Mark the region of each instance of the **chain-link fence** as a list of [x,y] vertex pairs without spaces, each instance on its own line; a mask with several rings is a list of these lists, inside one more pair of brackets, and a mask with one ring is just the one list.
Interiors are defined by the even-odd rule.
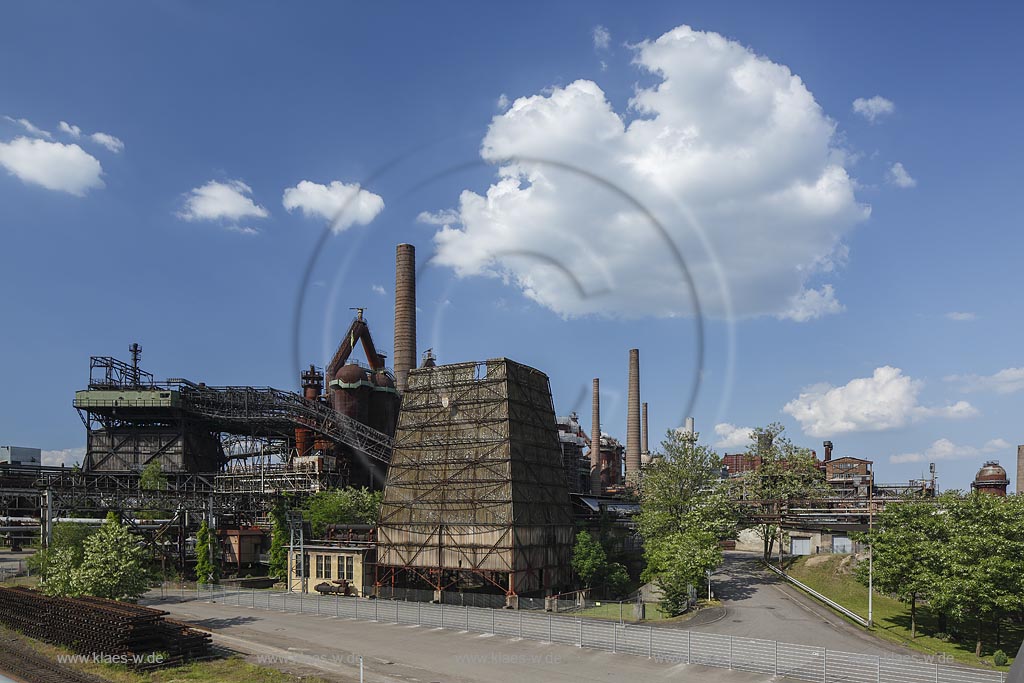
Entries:
[[803,645],[670,628],[657,627],[520,610],[494,609],[413,601],[313,595],[274,590],[230,589],[219,586],[198,586],[194,589],[162,587],[150,595],[156,599],[200,600],[244,607],[410,625],[418,625],[515,637],[641,656],[669,664],[695,664],[818,683],[1007,683],[1004,673],[924,661],[922,656],[852,654]]

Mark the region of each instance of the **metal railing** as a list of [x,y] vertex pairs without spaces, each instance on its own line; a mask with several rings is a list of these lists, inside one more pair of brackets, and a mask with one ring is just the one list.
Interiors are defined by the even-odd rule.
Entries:
[[830,607],[841,613],[865,627],[869,627],[868,620],[859,615],[799,581],[773,565],[767,562],[763,564],[769,569],[787,581],[795,585]]
[[1004,673],[926,661],[924,656],[874,655],[840,652],[811,646],[662,627],[629,624],[521,610],[494,609],[419,602],[305,594],[271,590],[229,589],[222,586],[198,586],[194,589],[160,589],[160,598],[177,597],[184,600],[200,600],[244,607],[408,625],[418,625],[520,638],[646,657],[665,664],[694,664],[817,683],[1007,683]]

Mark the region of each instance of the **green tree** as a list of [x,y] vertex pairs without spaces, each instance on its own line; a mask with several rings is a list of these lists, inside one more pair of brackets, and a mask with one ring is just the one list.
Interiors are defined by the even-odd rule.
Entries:
[[620,595],[626,591],[630,583],[630,578],[626,567],[620,563],[609,560],[605,547],[587,531],[581,531],[577,534],[573,552],[572,567],[586,587],[601,587],[610,595]]
[[736,513],[727,483],[721,479],[721,460],[712,449],[699,443],[698,436],[679,431],[669,431],[662,445],[664,457],[644,471],[641,489],[641,511],[637,518],[639,530],[644,540],[646,565],[641,578],[658,586],[663,593],[662,608],[673,614],[684,610],[688,603],[691,588],[702,584],[707,573],[721,563],[722,556],[719,540],[736,537]]
[[[918,602],[932,593],[941,570],[939,553],[944,521],[935,502],[916,500],[889,503],[874,523],[872,532],[861,537],[871,545],[873,584],[878,590],[892,595],[910,606],[911,637],[916,638]],[[868,585],[869,562],[860,562],[856,569],[858,580]]]
[[1019,495],[1005,498],[975,492],[969,495],[945,494],[940,501],[945,529],[939,551],[941,567],[930,601],[932,608],[944,610],[960,623],[974,623],[976,635],[975,648],[976,656],[982,657],[985,624],[996,624],[998,645],[999,625],[1008,615],[1024,610],[1024,533],[1024,506]]
[[305,518],[310,522],[314,536],[321,537],[326,533],[327,526],[333,524],[374,524],[378,519],[382,497],[382,491],[371,491],[366,488],[348,487],[317,492],[307,500]]
[[166,490],[168,483],[167,477],[163,473],[161,464],[159,460],[153,459],[144,468],[140,476],[139,485],[141,489],[153,491]]
[[577,533],[573,552],[572,567],[584,585],[591,588],[606,572],[608,567],[608,561],[606,553],[603,547],[589,532],[584,530]]
[[[777,422],[764,427],[754,429],[746,455],[761,461],[758,468],[744,473],[740,481],[741,495],[746,499],[780,504],[792,499],[813,499],[827,496],[828,487],[811,451],[794,445],[784,434],[784,427]],[[766,561],[771,558],[779,529],[777,525],[765,522],[752,526],[763,542],[763,556]]]
[[[96,529],[86,524],[67,522],[58,522],[53,525],[50,546],[40,550],[28,559],[29,569],[40,577],[41,586],[46,591],[45,584],[53,577],[57,575],[56,582],[70,581],[70,572],[81,564],[84,553],[84,542]],[[57,561],[57,552],[67,550],[67,552]]]
[[706,581],[707,573],[722,563],[722,553],[716,535],[708,530],[695,527],[670,534],[662,541],[651,545],[649,549],[645,548],[645,557],[647,561],[647,570],[662,593],[661,608],[669,614],[678,614],[685,610],[688,605],[691,589],[701,586]]
[[129,531],[121,522],[114,512],[110,512],[98,530],[84,541],[84,556],[81,564],[72,575],[71,594],[88,595],[118,600],[135,600],[146,592],[149,574],[146,562],[147,554],[141,538]]
[[284,497],[280,497],[275,502],[270,514],[271,528],[271,543],[268,561],[269,568],[268,573],[271,577],[282,579],[286,578],[288,565],[287,550],[289,531],[287,520],[287,502]]
[[197,533],[196,550],[197,557],[196,570],[197,582],[201,584],[215,584],[219,582],[220,576],[219,550],[216,537],[209,527],[207,521],[203,520]]

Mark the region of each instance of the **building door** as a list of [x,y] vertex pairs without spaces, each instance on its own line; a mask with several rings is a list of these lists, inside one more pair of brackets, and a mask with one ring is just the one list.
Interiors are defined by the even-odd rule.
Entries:
[[852,540],[847,536],[833,536],[833,553],[848,554],[853,552]]
[[790,554],[794,556],[801,555],[807,555],[811,554],[810,543],[810,537],[791,537],[791,547]]

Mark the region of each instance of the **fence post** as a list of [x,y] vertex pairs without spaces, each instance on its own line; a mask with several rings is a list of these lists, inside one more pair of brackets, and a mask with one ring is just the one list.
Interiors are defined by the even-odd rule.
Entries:
[[379,621],[379,602],[376,598],[374,601],[375,609],[375,613],[374,622]]
[[417,625],[422,625],[421,610],[422,606],[422,602],[417,602]]
[[[617,652],[617,626],[613,623],[613,653]],[[621,602],[620,604],[620,610],[621,608]]]
[[321,600],[322,596],[318,593],[318,596],[316,600],[317,608],[317,615],[319,615],[321,611]]
[[496,610],[492,609],[490,610],[491,614],[491,633],[492,635],[496,634],[495,627],[495,611]]
[[468,631],[470,630],[469,617],[469,613],[470,607],[465,605],[464,609],[465,613],[465,630]]
[[582,648],[583,646],[583,620],[581,617],[579,620],[579,647]]
[[395,609],[395,622],[396,624],[400,623],[400,616],[399,603],[398,601],[394,601]]
[[517,610],[519,611],[519,638],[522,639],[523,635],[523,613],[521,610]]
[[548,644],[552,643],[552,619],[551,614],[548,614]]
[[287,611],[287,596],[289,591],[286,590],[283,594],[283,602],[282,611]]
[[335,598],[335,616],[338,617],[340,612],[340,597],[336,595]]
[[649,625],[648,651],[648,655],[649,659],[653,658],[653,627]]
[[938,664],[934,663],[935,670],[934,675],[934,679],[935,683],[938,683]]
[[732,670],[733,668],[733,637],[731,634],[729,637],[729,669]]
[[687,639],[687,663],[688,665],[692,663],[691,656],[691,631],[686,631]]
[[440,604],[441,620],[441,628],[445,628],[444,613],[444,603],[443,600]]

